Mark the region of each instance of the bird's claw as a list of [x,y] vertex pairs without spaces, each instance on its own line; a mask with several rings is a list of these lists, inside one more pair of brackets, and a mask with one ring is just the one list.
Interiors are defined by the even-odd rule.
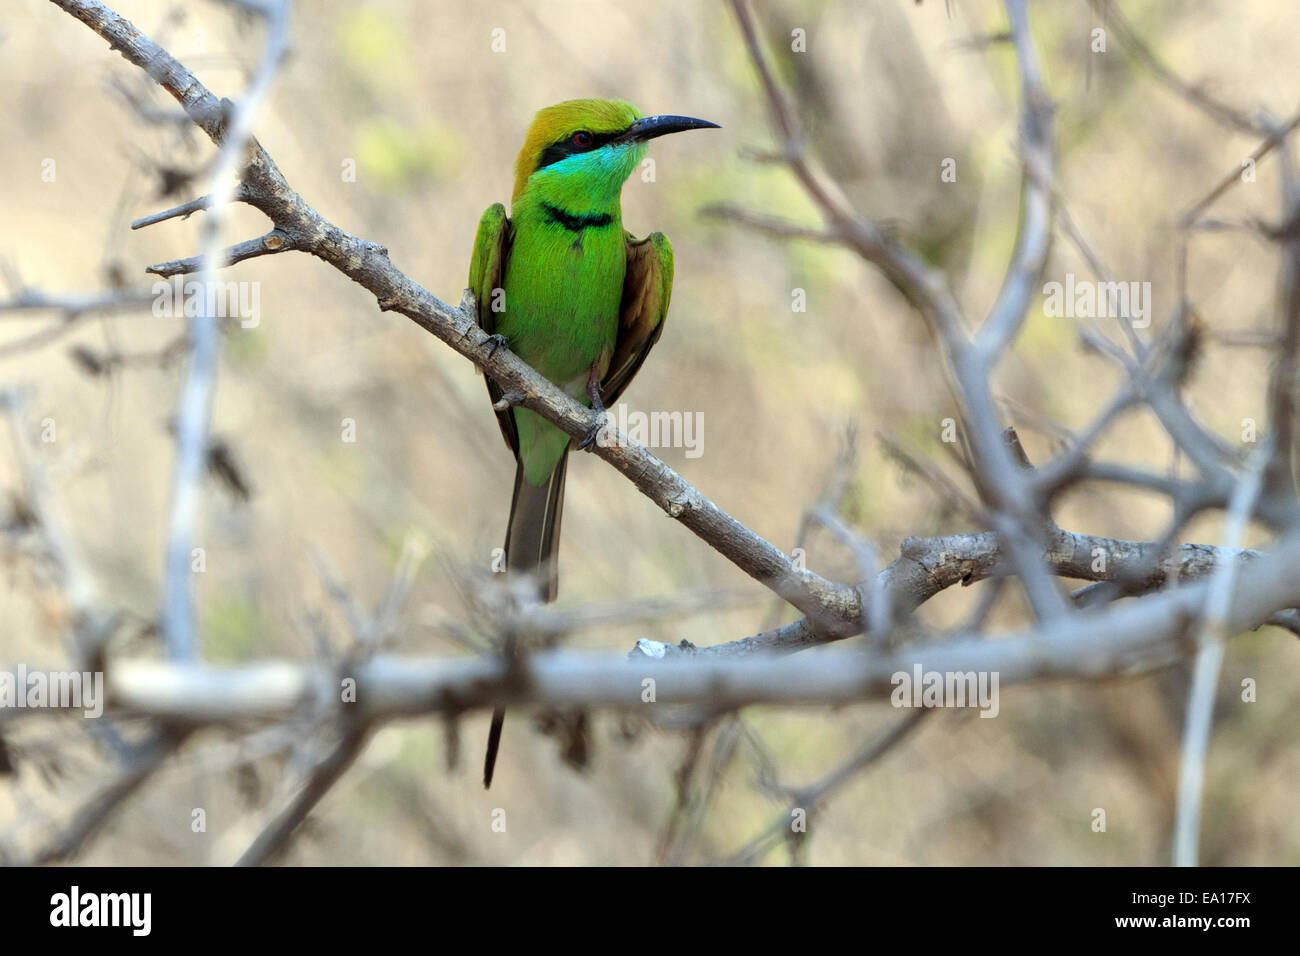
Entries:
[[583,440],[578,446],[578,450],[587,450],[596,440],[607,423],[607,411],[603,403],[600,391],[599,378],[594,367],[587,378],[587,393],[590,400],[592,410],[596,413],[596,421]]
[[490,344],[489,358],[494,357],[497,350],[503,348],[508,348],[509,342],[507,338],[500,334],[492,334],[485,340],[485,344]]
[[577,447],[579,451],[589,449],[593,444],[598,442],[599,437],[605,426],[605,417],[603,409],[597,421],[590,429]]

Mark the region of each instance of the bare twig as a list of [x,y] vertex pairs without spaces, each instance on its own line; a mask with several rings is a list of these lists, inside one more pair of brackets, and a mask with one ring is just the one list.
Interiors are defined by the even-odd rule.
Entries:
[[[1204,766],[1213,715],[1214,694],[1222,662],[1224,641],[1228,635],[1229,615],[1239,562],[1228,560],[1216,567],[1208,582],[1200,627],[1184,732],[1174,838],[1174,866],[1196,866]],[[1264,443],[1233,494],[1222,542],[1222,549],[1234,549],[1238,546],[1262,488],[1264,471],[1271,456],[1269,444]]]
[[[220,343],[219,316],[210,311],[207,295],[203,295],[197,313],[191,320],[189,365],[176,417],[176,451],[168,526],[163,593],[162,630],[168,653],[177,660],[194,658],[198,639],[194,607],[191,560],[203,476],[207,463],[208,440]],[[261,60],[242,102],[213,123],[211,132],[222,147],[211,177],[212,186],[204,227],[204,250],[199,263],[200,282],[203,290],[214,287],[216,270],[225,264],[225,256],[218,247],[224,207],[234,198],[253,119],[271,84],[287,45],[288,0],[280,0],[261,9],[267,20],[267,33]],[[271,234],[260,240],[260,248],[270,251],[283,240]],[[102,7],[94,13],[108,13]]]
[[[816,783],[791,793],[789,809],[776,817],[770,825],[743,847],[728,857],[727,862],[733,865],[749,865],[758,861],[782,836],[791,834],[792,814],[797,809],[805,813],[805,825],[815,809],[847,782],[874,765],[912,734],[929,711],[916,710],[892,724],[887,730],[871,740],[855,754]],[[801,838],[807,834],[806,830],[795,835]]]

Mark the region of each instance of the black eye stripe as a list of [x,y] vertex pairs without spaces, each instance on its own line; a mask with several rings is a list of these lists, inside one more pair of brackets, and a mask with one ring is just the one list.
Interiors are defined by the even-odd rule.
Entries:
[[542,150],[536,169],[541,169],[560,161],[572,155],[590,152],[597,149],[622,135],[624,131],[602,133],[590,132],[591,142],[587,147],[578,147],[572,141],[573,132]]

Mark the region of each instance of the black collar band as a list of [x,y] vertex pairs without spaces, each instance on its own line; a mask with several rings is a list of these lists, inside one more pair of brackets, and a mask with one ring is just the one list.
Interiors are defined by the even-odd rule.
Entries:
[[568,231],[580,232],[588,228],[598,228],[610,225],[613,221],[613,217],[609,213],[593,214],[573,214],[548,203],[542,202],[542,208],[549,222],[561,223]]

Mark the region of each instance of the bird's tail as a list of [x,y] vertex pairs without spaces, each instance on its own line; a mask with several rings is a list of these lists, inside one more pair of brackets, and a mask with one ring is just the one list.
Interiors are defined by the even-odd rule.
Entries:
[[[512,502],[505,545],[507,571],[513,573],[531,574],[536,580],[539,600],[549,602],[554,600],[558,591],[558,550],[568,454],[567,450],[545,485],[536,486],[525,481],[523,462],[517,464]],[[505,713],[504,707],[493,711],[484,766],[484,787],[490,787],[500,742]]]

